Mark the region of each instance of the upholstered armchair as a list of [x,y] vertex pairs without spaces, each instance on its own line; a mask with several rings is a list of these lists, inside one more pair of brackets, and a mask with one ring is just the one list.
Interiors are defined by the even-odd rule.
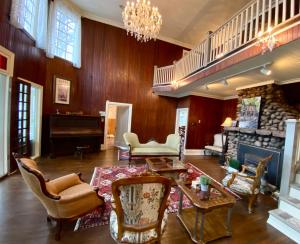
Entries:
[[13,154],[17,162],[18,167],[25,182],[46,209],[48,215],[47,220],[49,223],[53,218],[57,223],[56,240],[59,240],[63,222],[67,220],[73,220],[103,205],[104,207],[104,199],[98,196],[97,191],[99,189],[95,189],[88,184],[83,182],[80,177],[80,174],[71,174],[52,180],[45,179],[43,173],[39,170],[35,161],[28,158],[19,157],[17,154]]
[[119,179],[112,183],[113,203],[113,209],[110,216],[110,230],[112,238],[119,243],[139,243],[160,242],[162,234],[165,228],[168,216],[167,211],[167,201],[171,187],[171,180],[161,176],[136,176],[131,178]]
[[178,135],[172,134],[168,135],[168,136],[165,143],[159,143],[155,141],[151,141],[147,143],[143,144],[139,142],[138,136],[134,133],[126,132],[123,136],[126,144],[129,148],[129,160],[130,162],[133,157],[147,157],[164,156],[179,157],[179,159],[181,154],[180,151],[180,136]]
[[261,160],[258,164],[256,168],[254,169],[255,173],[254,175],[249,175],[245,173],[248,171],[253,172],[253,167],[248,166],[246,165],[242,165],[242,171],[229,174],[222,181],[223,185],[227,187],[238,194],[245,196],[248,196],[249,200],[248,201],[248,210],[249,214],[252,213],[252,207],[255,202],[256,202],[257,196],[260,191],[260,188],[261,178],[264,174],[267,163],[271,160],[272,156],[270,156],[266,158]]

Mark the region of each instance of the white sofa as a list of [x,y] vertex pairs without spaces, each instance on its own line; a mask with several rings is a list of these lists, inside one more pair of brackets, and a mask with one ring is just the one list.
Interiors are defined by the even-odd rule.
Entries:
[[145,157],[166,156],[179,157],[180,160],[180,139],[179,135],[172,134],[168,135],[167,140],[166,138],[166,143],[162,144],[163,143],[158,143],[155,141],[151,141],[147,143],[143,144],[139,142],[138,136],[134,133],[133,133],[128,132],[123,134],[124,139],[126,144],[129,148],[129,160],[130,162],[133,157]]
[[213,145],[209,145],[205,146],[205,150],[204,151],[206,155],[206,151],[208,151],[219,154],[222,154],[223,150],[223,148],[225,145],[226,139],[226,137],[227,136],[223,135],[223,144],[222,141],[222,133],[218,133],[220,134],[215,134],[214,137],[214,141]]

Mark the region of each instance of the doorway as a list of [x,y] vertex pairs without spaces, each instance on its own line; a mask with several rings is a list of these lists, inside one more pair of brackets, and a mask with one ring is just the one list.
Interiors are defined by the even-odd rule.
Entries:
[[29,156],[33,159],[40,157],[41,153],[41,145],[42,115],[43,93],[43,87],[39,85],[18,77],[17,82],[17,94],[18,104],[17,108],[18,110],[17,115],[18,127],[18,131],[17,135],[18,139],[16,145],[18,153]]
[[124,103],[120,103],[107,101],[106,104],[105,130],[104,147],[106,149],[112,149],[115,147],[125,146],[125,141],[124,143],[123,135],[125,132],[129,132],[131,131],[132,109],[132,104]]
[[182,136],[184,141],[182,142],[181,143],[182,147],[181,150],[183,153],[186,147],[186,144],[188,120],[189,109],[187,108],[178,108],[176,111],[176,117],[175,130],[175,134]]

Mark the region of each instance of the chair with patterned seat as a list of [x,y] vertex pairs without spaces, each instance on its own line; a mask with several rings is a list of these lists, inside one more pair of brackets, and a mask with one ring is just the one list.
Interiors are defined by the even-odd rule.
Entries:
[[[257,196],[260,191],[260,189],[261,179],[265,171],[266,166],[268,162],[272,159],[272,155],[260,161],[255,169],[255,174],[253,175],[247,175],[246,173],[248,169],[248,165],[242,165],[242,171],[240,172],[235,172],[231,174],[229,174],[222,180],[222,184],[227,187],[234,192],[238,194],[243,196],[247,196],[249,198],[248,203],[248,212],[252,214],[252,207],[255,202],[256,202]],[[252,166],[250,171],[254,171]]]
[[171,187],[171,180],[161,176],[155,176],[137,176],[117,180],[112,183],[113,203],[113,209],[110,218],[110,230],[112,238],[117,242],[122,243],[139,243],[160,242],[162,234],[165,228],[168,216],[167,209],[167,201]]

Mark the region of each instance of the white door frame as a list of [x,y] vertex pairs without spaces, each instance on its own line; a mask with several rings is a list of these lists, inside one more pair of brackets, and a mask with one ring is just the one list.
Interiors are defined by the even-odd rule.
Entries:
[[39,89],[39,103],[38,107],[39,113],[39,120],[38,124],[37,137],[39,141],[37,147],[38,151],[36,155],[31,157],[33,159],[35,159],[41,156],[41,152],[42,136],[42,123],[43,105],[43,86],[40,85],[22,78],[20,77],[17,78],[17,79],[30,84],[31,86],[36,88]]
[[109,106],[117,106],[128,107],[129,109],[129,113],[128,117],[129,117],[128,121],[128,125],[127,130],[129,132],[131,131],[132,113],[132,104],[127,103],[113,102],[112,102],[108,100],[106,102],[105,116],[105,120],[104,137],[104,142],[103,149],[106,150],[107,148],[107,141],[108,123],[108,116]]
[[178,121],[179,123],[179,110],[186,110],[187,112],[187,118],[186,127],[185,134],[184,147],[184,151],[186,148],[187,134],[188,128],[188,124],[189,112],[189,108],[177,108],[176,111],[176,115],[175,130],[175,134],[179,135],[177,134],[179,134],[178,129],[179,125]]
[[6,88],[6,92],[5,93],[7,97],[6,96],[5,103],[5,109],[4,114],[9,117],[5,117],[4,122],[4,148],[3,148],[6,153],[4,160],[4,173],[7,174],[10,170],[10,144],[9,146],[10,141],[10,102],[9,104],[10,98],[11,89],[10,84],[11,86],[10,80],[13,76],[14,72],[14,64],[15,54],[7,49],[3,47],[0,44],[0,54],[5,57],[7,58],[7,68],[6,70],[2,69],[0,69],[0,73],[5,75],[7,78],[6,82],[7,82]]

